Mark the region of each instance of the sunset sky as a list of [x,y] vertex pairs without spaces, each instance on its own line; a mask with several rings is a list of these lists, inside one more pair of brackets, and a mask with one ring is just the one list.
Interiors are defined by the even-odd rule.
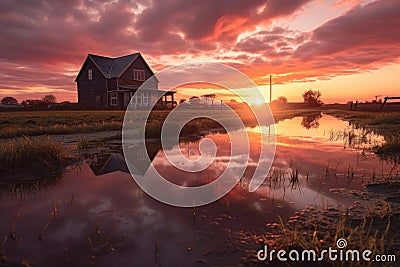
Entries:
[[134,0],[92,1],[76,0],[67,1],[53,0],[0,0],[0,97],[13,96],[19,100],[40,98],[47,94],[55,95],[58,101],[77,101],[75,78],[88,53],[114,57],[140,52],[156,73],[168,66],[191,61],[217,61],[234,67],[248,75],[264,92],[269,99],[269,75],[273,75],[273,99],[283,95],[291,101],[300,101],[302,92],[310,88],[322,92],[322,99],[325,103],[372,100],[377,95],[400,95],[400,0],[266,0],[260,1],[238,0]]

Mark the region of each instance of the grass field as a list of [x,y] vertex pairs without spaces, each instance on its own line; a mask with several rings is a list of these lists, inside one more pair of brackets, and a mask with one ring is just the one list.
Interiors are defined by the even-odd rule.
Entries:
[[[117,110],[103,110],[99,111],[42,111],[20,112],[0,112],[0,138],[10,138],[22,136],[55,135],[120,130],[122,127],[125,111]],[[272,110],[274,116],[275,122],[317,112],[321,112],[338,117],[360,127],[367,127],[385,136],[388,135],[395,136],[399,134],[400,130],[400,112],[382,112],[360,111],[348,110],[345,105],[341,108],[327,106],[323,108],[277,108]],[[159,130],[163,122],[168,115],[169,111],[161,110],[157,111],[153,111],[147,120],[147,124],[150,126],[149,131],[151,137],[159,133]],[[243,106],[239,108],[235,108],[236,113],[239,115],[246,126],[256,126],[256,121],[248,107]],[[202,118],[188,123],[191,128],[190,132],[198,132],[199,128],[208,129],[219,126],[215,122]],[[225,116],[226,112],[223,110],[214,110],[209,113]],[[206,114],[208,112],[193,110],[193,116],[197,116],[200,113]],[[139,118],[144,115],[142,111],[136,111]]]
[[[105,131],[120,130],[122,127],[125,111],[115,110],[103,110],[99,111],[42,111],[20,112],[0,112],[0,138],[11,138],[21,136],[54,135]],[[274,115],[276,121],[303,115],[314,111],[307,109],[297,109],[295,110],[277,110]],[[159,128],[170,111],[160,110],[158,111],[153,111],[147,121],[153,127]],[[246,126],[255,126],[256,123],[254,118],[247,108],[240,108],[237,112]],[[191,129],[195,132],[201,127],[205,129],[215,127],[216,123],[209,120],[200,119],[195,122],[191,122],[195,129]],[[209,111],[214,114],[218,113],[224,117],[225,111],[223,110]],[[199,111],[193,109],[193,115],[197,115]],[[137,111],[137,116],[140,116],[145,112]]]
[[[54,143],[50,144],[46,137],[33,142],[29,137],[17,142],[13,138],[24,136],[28,137],[46,135],[57,135],[121,130],[124,118],[125,111],[105,110],[102,111],[44,111],[22,112],[1,112],[0,123],[0,137],[3,141],[0,159],[4,169],[6,165],[11,169],[17,168],[21,162],[29,162],[29,158],[41,158],[33,152],[33,146],[38,152],[46,150],[50,153],[54,152],[54,157],[59,154],[59,147]],[[398,154],[400,142],[400,112],[379,112],[357,111],[337,108],[333,109],[328,106],[322,109],[318,108],[314,109],[286,108],[273,109],[273,113],[275,122],[299,116],[320,112],[335,116],[348,121],[359,127],[366,127],[384,136],[387,142],[381,147],[376,148],[377,153],[384,154]],[[188,123],[181,132],[182,136],[196,135],[208,130],[221,128],[220,124],[212,120],[204,118],[199,118]],[[146,137],[153,138],[158,138],[164,121],[170,112],[161,110],[152,112],[147,120]],[[246,126],[253,127],[257,125],[254,115],[250,112],[248,107],[242,106],[235,109]],[[227,116],[224,110],[203,111],[193,110],[193,116],[210,113],[214,115]],[[134,115],[140,117],[145,116],[143,111],[137,111]],[[38,166],[42,165],[34,163]]]
[[31,112],[2,112],[0,119],[0,138],[9,138],[27,135],[25,136],[65,134],[98,131],[103,131],[116,130],[120,129],[122,124],[124,113],[123,111],[33,111]]
[[360,111],[341,109],[335,109],[327,108],[323,110],[327,114],[335,116],[342,119],[350,122],[361,127],[368,127],[379,133],[383,135],[387,134],[392,135],[398,134],[400,129],[400,112],[384,112],[364,111]]

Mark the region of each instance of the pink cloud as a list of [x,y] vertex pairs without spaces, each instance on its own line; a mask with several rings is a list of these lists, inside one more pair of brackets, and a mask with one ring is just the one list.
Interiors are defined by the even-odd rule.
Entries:
[[[253,73],[254,78],[260,83],[268,83],[268,79],[256,78],[264,75],[268,72],[281,75],[276,82],[307,81],[314,79],[328,79],[335,76],[352,74],[375,69],[387,64],[398,63],[400,58],[400,36],[397,31],[400,27],[400,6],[398,0],[375,1],[364,6],[358,6],[350,10],[343,15],[325,23],[310,33],[295,32],[285,29],[281,29],[281,33],[277,34],[265,31],[257,33],[239,42],[236,49],[252,53],[257,53],[260,60],[250,62],[254,64],[252,70],[246,66],[241,67],[250,74]],[[276,56],[278,61],[272,60]],[[292,48],[298,46],[293,50]]]
[[352,50],[357,50],[361,48],[386,49],[391,46],[398,46],[400,39],[399,29],[400,27],[400,5],[398,0],[386,0],[371,3],[363,7],[358,6],[352,9],[345,14],[326,23],[314,31],[310,41],[297,49],[294,56],[304,60],[308,60],[319,56],[332,55]]
[[[336,75],[344,75],[377,68],[386,64],[398,62],[400,54],[400,36],[398,32],[400,25],[400,6],[398,0],[381,0],[362,6],[356,1],[350,1],[353,8],[342,15],[322,25],[310,33],[301,32],[282,27],[275,27],[268,30],[256,30],[257,26],[268,29],[272,23],[300,12],[303,6],[312,0],[271,0],[255,1],[169,0],[138,1],[122,0],[109,2],[95,1],[78,1],[44,0],[38,1],[17,0],[0,2],[0,78],[0,95],[9,94],[10,90],[21,91],[34,87],[50,88],[60,98],[71,92],[71,98],[75,97],[76,90],[73,77],[88,53],[117,56],[140,51],[156,72],[173,63],[160,60],[165,56],[181,62],[199,56],[225,62],[242,70],[260,84],[269,83],[263,76],[267,74],[281,74],[276,82],[304,81],[329,78]],[[246,31],[254,33],[238,40],[239,35]]]

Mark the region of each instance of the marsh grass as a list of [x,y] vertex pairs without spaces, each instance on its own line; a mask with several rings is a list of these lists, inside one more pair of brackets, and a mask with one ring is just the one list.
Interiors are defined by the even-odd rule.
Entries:
[[372,125],[392,124],[400,124],[400,117],[399,112],[388,112],[384,113],[374,113],[371,117],[367,119],[367,124]]
[[[399,226],[400,212],[393,209],[391,205],[386,202],[381,202],[376,206],[367,210],[360,214],[360,210],[353,210],[349,208],[342,210],[331,208],[327,208],[321,211],[312,208],[307,212],[303,211],[292,217],[286,222],[282,219],[276,224],[266,224],[269,229],[268,234],[260,235],[252,235],[257,248],[262,244],[267,244],[275,250],[283,249],[288,250],[294,249],[299,251],[306,250],[314,250],[318,253],[329,247],[336,249],[336,241],[341,238],[345,238],[347,242],[347,249],[357,250],[361,252],[365,250],[371,250],[373,255],[382,254],[395,254],[397,259],[399,256],[399,243],[394,241],[399,238]],[[321,262],[321,266],[359,266],[360,262],[337,262],[333,265],[331,261]],[[380,266],[393,266],[393,262],[389,262]],[[373,262],[365,262],[366,266],[373,266]],[[355,212],[359,216],[354,216]]]
[[91,143],[89,139],[84,137],[83,138],[79,138],[77,143],[78,149],[82,150],[83,149],[87,149],[91,147]]
[[289,181],[292,189],[294,189],[298,187],[300,190],[300,179],[299,181],[300,168],[298,167],[294,167],[292,166],[289,170],[289,176],[290,180]]
[[32,139],[28,137],[24,137],[20,139],[4,142],[0,148],[0,157],[1,167],[6,170],[14,170],[22,168],[27,169],[36,168],[40,166],[46,167],[53,163],[59,163],[64,157],[64,153],[62,149],[61,144],[52,142],[50,138]]
[[323,112],[329,115],[331,115],[350,122],[350,123],[355,125],[357,127],[366,128],[386,137],[390,136],[397,135],[399,131],[400,121],[400,112],[386,112],[356,111],[352,111],[340,109],[328,109]]
[[[331,139],[336,139],[342,136],[346,143],[348,145],[352,147],[355,145],[360,145],[365,143],[372,145],[372,151],[378,155],[382,159],[391,161],[397,164],[400,162],[400,112],[384,112],[352,111],[340,109],[328,109],[324,111],[327,114],[335,116],[341,119],[349,121],[356,129],[361,130],[359,136],[355,135],[355,137],[351,132],[340,134],[331,134]],[[372,132],[383,136],[385,141],[384,143],[379,142],[374,144],[371,144],[371,140],[368,140],[367,135]],[[374,176],[372,180],[376,180]]]
[[382,145],[374,147],[377,154],[386,155],[399,155],[400,153],[400,135],[395,135],[397,136],[391,136],[386,138],[386,142]]
[[68,153],[63,149],[62,144],[53,141],[48,137],[34,138],[24,137],[1,142],[0,151],[0,169],[2,173],[0,181],[2,191],[13,192],[18,192],[27,188],[33,189],[41,187],[43,185],[52,184],[58,178],[65,167],[77,161],[78,157]]

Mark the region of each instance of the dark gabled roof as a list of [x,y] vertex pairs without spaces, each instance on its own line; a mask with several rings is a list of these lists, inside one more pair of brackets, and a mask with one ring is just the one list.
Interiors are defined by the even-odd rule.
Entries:
[[81,73],[86,62],[90,60],[94,63],[104,76],[104,77],[108,79],[113,78],[119,78],[126,70],[137,58],[141,57],[146,65],[149,69],[152,75],[155,75],[151,69],[143,58],[140,53],[135,53],[128,55],[124,56],[115,58],[106,57],[92,54],[88,54],[88,55],[84,63],[75,80],[76,81]]
[[133,61],[137,59],[140,54],[138,53],[134,53],[136,54],[133,54],[116,58],[112,58],[106,57],[90,54],[88,56],[96,65],[106,78],[115,78],[120,77]]

